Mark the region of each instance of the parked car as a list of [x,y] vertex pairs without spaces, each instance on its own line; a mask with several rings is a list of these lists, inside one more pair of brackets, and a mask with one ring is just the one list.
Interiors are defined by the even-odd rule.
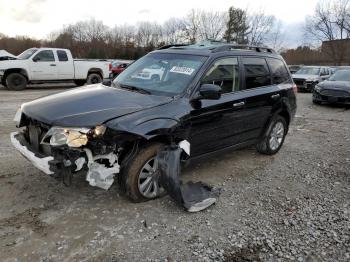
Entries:
[[294,81],[297,86],[299,91],[307,91],[312,92],[315,86],[319,83],[330,77],[332,75],[332,71],[329,67],[311,66],[304,66],[294,74],[292,76]]
[[297,72],[302,66],[300,65],[289,65],[288,67],[291,74],[293,74]]
[[111,69],[110,78],[112,79],[114,78],[126,69],[132,61],[113,61],[111,64]]
[[350,70],[339,70],[327,80],[315,86],[313,94],[313,102],[316,104],[320,104],[324,102],[327,103],[335,103],[350,104]]
[[[158,197],[160,190],[155,156],[162,145],[187,144],[188,157],[184,154],[184,161],[228,148],[237,148],[254,145],[260,153],[271,155],[277,153],[283,144],[296,110],[296,89],[283,58],[269,48],[245,47],[222,43],[216,44],[169,47],[154,51],[133,63],[108,86],[100,84],[88,86],[41,98],[22,105],[15,117],[16,125],[23,130],[11,134],[11,141],[16,148],[38,168],[47,174],[60,176],[64,179],[74,173],[84,170],[90,185],[108,189],[117,175],[121,187],[132,200],[137,202]],[[163,75],[157,82],[147,78],[134,78],[135,74],[149,68],[163,68]]]
[[158,65],[156,64],[151,66],[147,68],[143,68],[139,71],[137,72],[131,77],[143,80],[145,80],[160,81],[164,73],[165,69],[166,68],[162,65]]
[[104,79],[109,77],[109,62],[101,60],[95,60],[73,59],[71,53],[68,49],[50,48],[31,48],[19,55],[16,60],[0,61],[0,83],[6,87],[13,90],[22,90],[26,88],[28,84],[34,83],[61,82],[73,81],[78,85],[83,85],[87,82],[88,84],[99,83]]

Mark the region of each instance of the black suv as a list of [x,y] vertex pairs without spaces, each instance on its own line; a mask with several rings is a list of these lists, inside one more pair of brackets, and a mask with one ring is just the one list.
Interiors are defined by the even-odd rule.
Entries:
[[185,160],[227,148],[235,148],[252,145],[256,145],[258,151],[265,154],[275,154],[281,148],[296,110],[295,87],[283,58],[268,48],[254,47],[220,43],[203,44],[165,47],[150,53],[133,63],[108,86],[100,84],[92,85],[45,97],[22,105],[15,117],[18,128],[22,127],[22,131],[11,134],[11,140],[14,146],[37,167],[44,172],[62,178],[67,184],[74,173],[85,171],[86,178],[90,185],[108,189],[116,176],[121,187],[133,201],[140,201],[157,197],[162,190],[159,186],[155,156],[163,144],[181,144],[185,151],[183,158]]

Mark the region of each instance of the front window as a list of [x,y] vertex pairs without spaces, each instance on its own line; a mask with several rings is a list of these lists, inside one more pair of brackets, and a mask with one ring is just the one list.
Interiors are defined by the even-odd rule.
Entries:
[[302,68],[295,73],[296,74],[312,75],[319,75],[320,71],[320,68],[316,67],[304,67]]
[[38,49],[33,48],[31,49],[25,50],[25,51],[21,53],[18,57],[18,59],[25,60],[30,58],[33,54],[37,52]]
[[124,86],[130,88],[141,89],[156,95],[173,96],[182,93],[187,87],[207,58],[203,56],[188,55],[180,54],[153,53],[145,56],[129,66],[113,82],[114,85],[122,87]]
[[334,74],[334,75],[329,78],[329,81],[350,81],[350,70],[340,70],[338,71]]

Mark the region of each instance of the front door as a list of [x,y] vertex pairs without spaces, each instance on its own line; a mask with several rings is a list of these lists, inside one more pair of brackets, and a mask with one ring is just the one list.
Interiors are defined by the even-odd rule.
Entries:
[[32,59],[30,63],[31,77],[32,80],[56,80],[57,78],[57,63],[56,63],[54,54],[52,50],[43,50],[39,52],[32,58]]
[[241,76],[239,68],[238,57],[227,58],[219,59],[215,61],[202,79],[200,84],[214,84],[222,87],[222,97],[218,100],[202,100],[194,102],[190,118],[191,130],[190,134],[191,152],[191,156],[196,156],[230,146],[240,142],[239,136],[244,130],[244,118],[245,99],[241,91]]

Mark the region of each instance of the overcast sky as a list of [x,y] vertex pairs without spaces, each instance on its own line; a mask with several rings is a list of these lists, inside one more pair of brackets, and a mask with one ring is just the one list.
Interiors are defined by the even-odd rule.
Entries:
[[226,11],[232,5],[236,7],[247,8],[251,10],[263,8],[267,14],[271,14],[282,21],[287,30],[286,35],[286,40],[289,46],[294,46],[302,43],[302,26],[306,16],[313,13],[317,0],[244,0],[177,0],[173,1],[159,0],[101,0],[97,1],[83,0],[0,0],[0,32],[10,36],[22,35],[26,35],[37,38],[44,38],[52,31],[58,30],[65,25],[81,20],[92,18],[103,21],[107,25],[112,27],[117,24],[134,24],[139,21],[155,21],[162,23],[170,17],[183,17],[191,8],[197,8],[205,10]]

